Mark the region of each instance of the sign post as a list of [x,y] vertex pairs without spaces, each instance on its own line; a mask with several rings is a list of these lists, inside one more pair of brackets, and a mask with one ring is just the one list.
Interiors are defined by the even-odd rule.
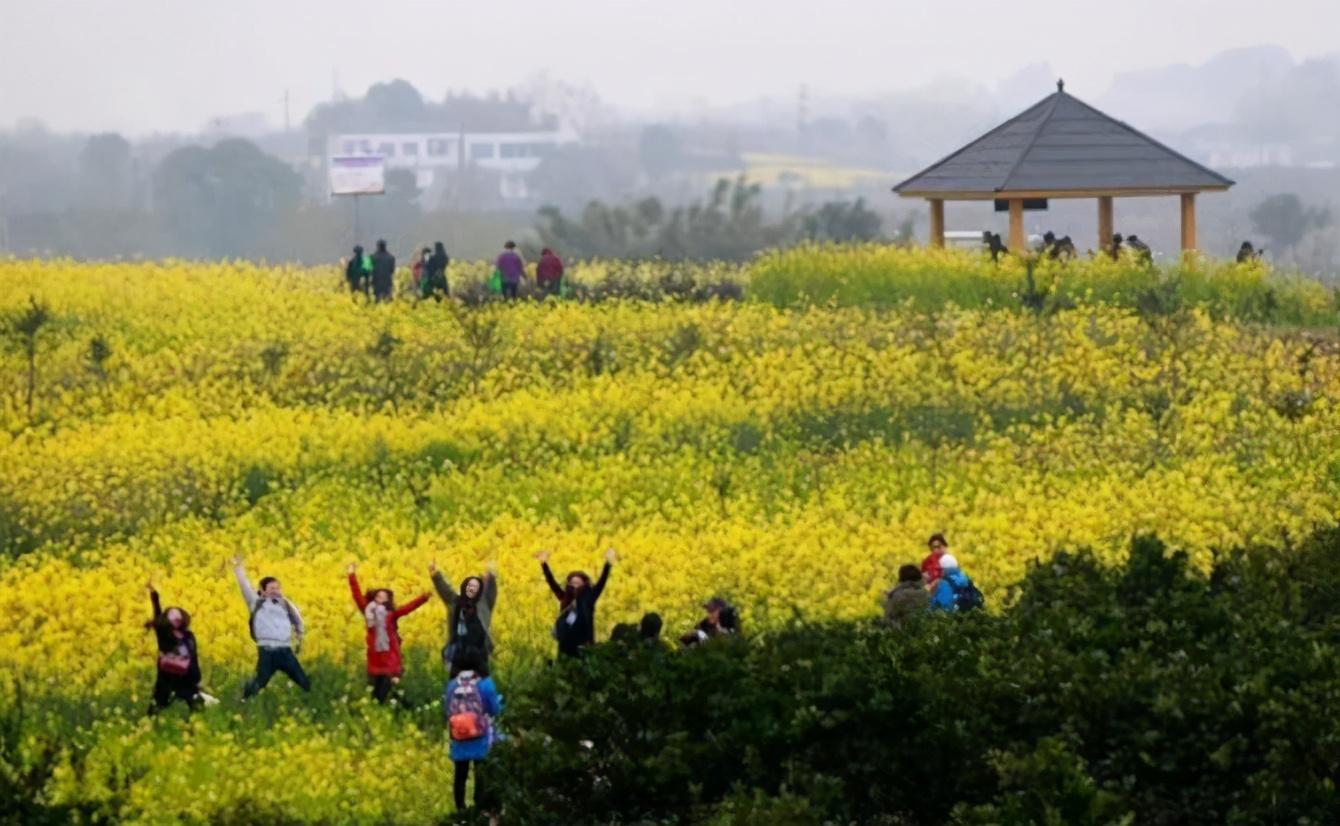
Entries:
[[376,155],[358,155],[356,156],[331,156],[329,164],[329,178],[330,192],[332,196],[353,196],[355,243],[361,243],[359,237],[360,229],[359,198],[364,195],[382,195],[385,191],[384,157]]

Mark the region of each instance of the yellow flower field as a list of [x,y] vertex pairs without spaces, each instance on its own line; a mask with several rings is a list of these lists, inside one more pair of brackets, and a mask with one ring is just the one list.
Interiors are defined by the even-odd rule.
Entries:
[[[663,303],[365,306],[341,292],[338,272],[237,264],[0,261],[0,311],[14,316],[35,296],[52,314],[36,338],[32,412],[27,408],[27,354],[11,336],[0,362],[6,391],[0,398],[0,585],[23,605],[0,630],[5,705],[26,708],[28,732],[63,732],[64,767],[43,781],[47,802],[149,822],[201,822],[250,804],[325,822],[419,822],[446,814],[449,769],[429,701],[441,692],[444,609],[436,599],[401,623],[418,716],[396,717],[362,702],[363,626],[344,583],[344,566],[357,559],[364,585],[388,584],[402,601],[430,588],[426,567],[434,558],[454,582],[496,563],[502,580],[495,629],[503,694],[550,652],[554,606],[532,554],[552,548],[555,570],[597,570],[606,546],[621,555],[598,613],[598,635],[657,609],[671,632],[694,621],[702,599],[719,592],[741,606],[747,631],[762,632],[795,619],[872,617],[901,563],[921,561],[926,536],[939,530],[995,606],[1031,560],[1083,545],[1116,556],[1135,532],[1154,532],[1204,565],[1216,549],[1299,536],[1335,521],[1340,504],[1340,353],[1330,338],[1219,319],[1197,309],[1157,318],[1095,299],[1041,315],[1000,309],[815,307],[788,310],[761,303]],[[227,557],[242,554],[253,577],[277,575],[310,627],[302,658],[320,687],[308,703],[276,681],[254,708],[236,702],[256,656]],[[223,702],[192,719],[140,720],[154,676],[145,581],[152,576],[167,603],[187,607],[200,642],[206,688]],[[355,766],[376,761],[441,794],[423,796]],[[231,768],[257,752],[269,757],[262,777]]]

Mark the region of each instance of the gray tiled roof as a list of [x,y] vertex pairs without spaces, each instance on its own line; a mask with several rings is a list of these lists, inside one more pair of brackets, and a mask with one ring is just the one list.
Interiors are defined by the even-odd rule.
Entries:
[[895,192],[906,195],[929,193],[987,193],[1076,190],[1223,189],[1234,182],[1060,90],[949,156],[894,187]]

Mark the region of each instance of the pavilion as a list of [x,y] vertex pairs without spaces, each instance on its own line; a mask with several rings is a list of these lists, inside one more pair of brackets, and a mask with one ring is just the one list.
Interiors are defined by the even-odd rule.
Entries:
[[1009,248],[1019,251],[1025,247],[1024,209],[1045,208],[1047,199],[1097,198],[1098,210],[1097,250],[1110,248],[1113,232],[1113,199],[1120,197],[1179,196],[1181,207],[1181,246],[1184,251],[1196,249],[1196,196],[1201,192],[1226,191],[1234,182],[1066,93],[1060,80],[1056,92],[957,151],[894,187],[901,197],[928,199],[930,207],[930,244],[944,246],[944,202],[992,200],[1009,211]]

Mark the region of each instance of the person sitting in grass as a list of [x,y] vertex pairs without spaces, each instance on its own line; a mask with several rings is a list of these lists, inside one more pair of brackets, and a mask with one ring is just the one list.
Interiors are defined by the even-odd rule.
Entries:
[[899,568],[899,580],[896,586],[886,593],[883,604],[885,620],[891,627],[900,628],[912,617],[925,612],[929,601],[929,595],[924,584],[921,572],[916,565],[904,564]]
[[984,608],[984,597],[968,576],[960,570],[959,562],[952,554],[944,553],[938,561],[943,574],[932,591],[929,606],[931,610],[960,612]]

